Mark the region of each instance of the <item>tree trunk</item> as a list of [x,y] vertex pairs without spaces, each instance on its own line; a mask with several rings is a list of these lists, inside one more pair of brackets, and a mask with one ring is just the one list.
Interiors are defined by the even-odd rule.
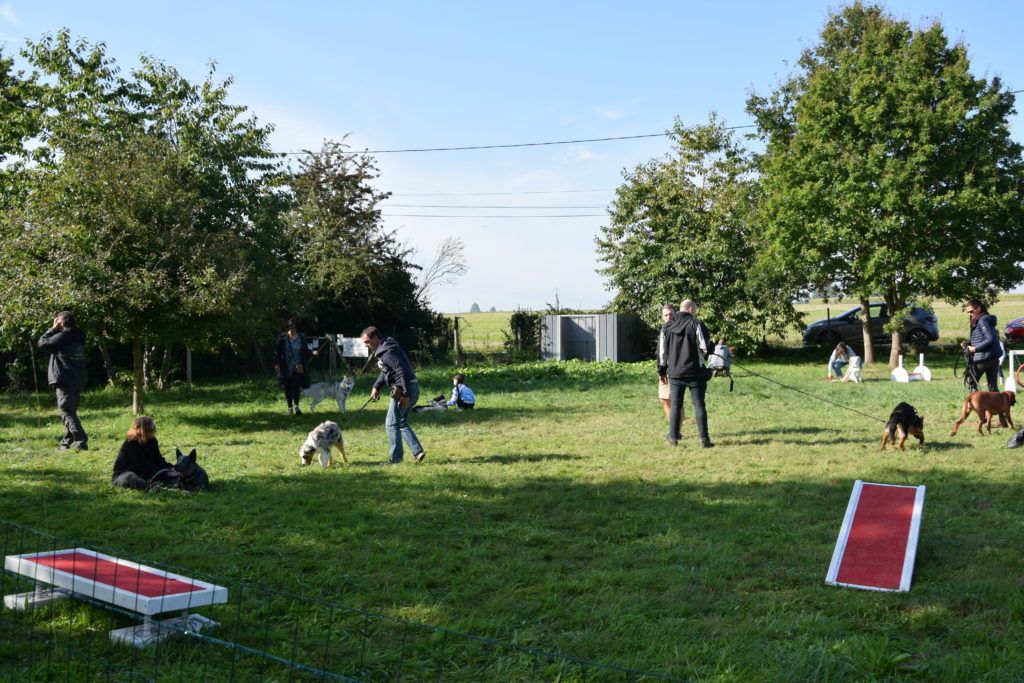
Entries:
[[145,355],[142,340],[138,337],[132,337],[132,344],[133,368],[133,414],[137,416],[142,414],[144,406],[144,387],[143,374],[144,359]]
[[151,387],[151,382],[153,375],[153,362],[156,349],[156,345],[149,347],[148,345],[144,345],[143,368],[143,376],[144,388],[148,391]]
[[870,302],[868,297],[861,296],[860,301],[862,309],[861,321],[862,323],[862,333],[864,349],[863,364],[865,365],[875,363],[875,357],[870,326]]
[[106,342],[101,339],[97,344],[99,349],[108,379],[108,385],[111,387],[116,387],[116,370],[111,358]]
[[165,389],[168,385],[173,357],[173,343],[168,343],[165,347],[157,385],[160,390]]
[[[897,367],[902,350],[903,333],[902,328],[902,320],[900,320],[900,326],[892,334],[892,343],[889,361],[889,369]],[[893,320],[893,314],[901,311],[905,305],[905,301],[899,300],[894,292],[892,290],[885,296],[885,300],[891,321]]]

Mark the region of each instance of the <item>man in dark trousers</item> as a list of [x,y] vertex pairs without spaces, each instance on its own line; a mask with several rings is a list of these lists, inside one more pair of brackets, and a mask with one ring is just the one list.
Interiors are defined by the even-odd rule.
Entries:
[[711,448],[714,444],[709,440],[705,402],[708,372],[703,363],[708,354],[710,335],[703,323],[695,317],[696,305],[692,300],[685,300],[681,305],[680,310],[664,323],[660,331],[658,368],[660,377],[667,378],[670,390],[669,431],[666,439],[669,444],[676,446],[680,437],[680,417],[684,392],[689,387],[698,432],[703,448]]
[[391,398],[385,423],[385,427],[389,443],[389,456],[385,464],[397,464],[403,461],[403,439],[409,444],[414,461],[421,462],[425,457],[424,450],[408,421],[408,415],[412,406],[416,404],[420,391],[417,379],[407,356],[396,341],[390,337],[383,337],[376,327],[370,326],[362,332],[361,339],[376,356],[381,373],[371,389],[371,399],[375,400],[379,397],[381,389],[388,388]]
[[69,311],[62,311],[55,317],[52,328],[43,334],[38,342],[38,347],[51,353],[48,368],[48,383],[56,392],[57,403],[66,431],[59,445],[59,450],[88,450],[88,437],[77,415],[81,393],[87,381],[87,360],[85,350],[86,337],[83,331],[78,328],[73,314]]

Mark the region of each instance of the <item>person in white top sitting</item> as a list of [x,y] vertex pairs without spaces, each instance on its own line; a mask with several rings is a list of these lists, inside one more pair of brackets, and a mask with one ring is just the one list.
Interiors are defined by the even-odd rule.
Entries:
[[450,400],[447,401],[447,406],[457,406],[457,408],[464,410],[470,410],[474,408],[476,401],[474,392],[465,383],[465,377],[461,374],[456,374],[453,378],[453,389]]
[[840,341],[836,346],[829,359],[827,377],[830,382],[834,379],[841,379],[843,375],[843,369],[849,362],[849,353],[845,343]]

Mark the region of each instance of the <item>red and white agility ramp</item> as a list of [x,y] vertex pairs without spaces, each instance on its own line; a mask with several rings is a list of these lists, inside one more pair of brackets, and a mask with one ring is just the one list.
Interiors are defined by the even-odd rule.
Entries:
[[857,480],[854,485],[826,579],[827,585],[838,585],[871,590],[904,592],[909,591],[914,567],[926,486],[908,486],[868,483]]
[[[143,616],[143,623],[138,626],[119,629],[110,632],[110,640],[141,646],[158,642],[180,629],[197,632],[218,625],[214,621],[188,611],[197,607],[225,603],[228,598],[227,588],[83,548],[7,556],[4,560],[4,570],[33,580],[37,583],[34,591],[4,597],[5,607],[22,610],[67,597],[80,597],[136,612]],[[156,621],[152,616],[179,610],[181,617]]]

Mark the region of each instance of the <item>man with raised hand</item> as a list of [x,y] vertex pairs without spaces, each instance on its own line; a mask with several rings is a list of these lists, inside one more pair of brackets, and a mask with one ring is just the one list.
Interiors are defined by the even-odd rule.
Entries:
[[54,318],[52,327],[41,336],[38,342],[38,347],[51,353],[48,368],[48,382],[51,388],[55,389],[58,408],[66,432],[58,445],[59,450],[88,450],[88,437],[77,415],[81,393],[87,381],[87,359],[85,351],[86,335],[76,325],[75,316],[69,311],[62,311]]

